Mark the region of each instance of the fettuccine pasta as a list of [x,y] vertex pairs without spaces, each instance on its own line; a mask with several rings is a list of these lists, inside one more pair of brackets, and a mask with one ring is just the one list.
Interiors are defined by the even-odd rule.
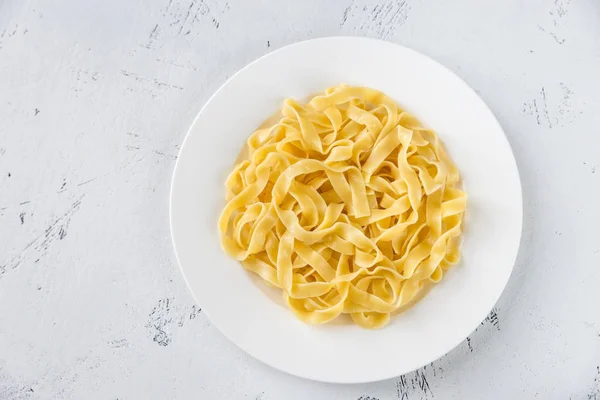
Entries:
[[341,85],[327,90],[303,105],[291,99],[284,100],[281,119],[269,128],[256,130],[247,141],[248,157],[236,165],[226,181],[227,203],[219,219],[222,247],[231,256],[271,285],[281,289],[286,303],[299,319],[312,324],[327,323],[342,314],[349,314],[355,323],[365,328],[378,328],[387,324],[392,313],[413,300],[427,282],[438,282],[447,268],[458,261],[462,218],[466,205],[466,194],[458,188],[459,172],[446,153],[436,135],[384,94],[374,89]]

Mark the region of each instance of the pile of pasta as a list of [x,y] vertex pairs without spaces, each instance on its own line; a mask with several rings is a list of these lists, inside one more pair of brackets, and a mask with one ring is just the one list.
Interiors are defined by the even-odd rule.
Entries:
[[281,289],[286,303],[299,319],[311,324],[326,323],[343,314],[349,314],[355,323],[366,328],[378,328],[387,324],[392,313],[413,300],[428,282],[439,282],[447,268],[459,260],[461,224],[466,205],[466,194],[459,189],[459,172],[444,150],[437,136],[383,93],[370,88],[342,85],[328,89],[303,105],[291,99],[284,100],[281,119],[272,126],[256,131],[247,141],[248,157],[236,165],[226,181],[227,203],[219,219],[222,248],[246,269],[258,275],[271,285]]

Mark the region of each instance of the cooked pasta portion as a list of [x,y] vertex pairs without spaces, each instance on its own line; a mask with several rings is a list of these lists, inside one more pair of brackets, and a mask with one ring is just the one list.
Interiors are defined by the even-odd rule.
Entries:
[[366,328],[378,328],[387,324],[392,313],[413,300],[427,282],[439,282],[447,268],[459,260],[461,224],[466,205],[466,194],[459,189],[459,172],[448,156],[435,133],[423,127],[420,122],[383,93],[374,89],[342,85],[328,89],[303,105],[291,99],[284,100],[281,119],[271,127],[255,131],[247,141],[248,156],[234,167],[226,182],[227,202],[219,219],[222,247],[230,255],[269,284],[281,289],[286,303],[299,319],[312,324],[327,323],[342,314],[349,314],[355,323]]

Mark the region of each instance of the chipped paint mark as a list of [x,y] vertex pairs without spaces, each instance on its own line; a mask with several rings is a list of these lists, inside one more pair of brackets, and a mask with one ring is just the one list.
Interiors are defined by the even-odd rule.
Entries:
[[[500,326],[499,311],[495,306],[486,317],[475,330],[472,334],[467,337],[464,342],[470,353],[474,352],[475,347],[474,344],[480,336],[482,330],[486,332],[485,335],[490,335],[490,329],[498,331],[500,330]],[[434,377],[435,375],[435,368],[434,370]]]
[[172,341],[172,326],[176,320],[178,327],[183,327],[185,323],[196,318],[201,312],[201,308],[194,305],[189,309],[182,309],[175,306],[172,298],[160,299],[149,315],[149,320],[146,325],[154,342],[161,346],[168,346]]
[[571,0],[554,0],[555,8],[549,12],[549,14],[554,16],[558,19],[560,19],[566,16],[568,12],[568,8],[567,7],[569,3],[570,5]]
[[[197,15],[204,16],[208,15],[211,11],[210,7],[203,1],[201,1],[197,11],[194,17],[195,22],[196,21],[200,21],[200,19]],[[224,9],[223,12],[227,10],[228,9]]]
[[144,47],[148,49],[153,49],[154,42],[156,41],[160,32],[158,23],[157,25],[156,23],[155,25],[151,32],[150,33],[149,37],[148,42]]
[[182,328],[186,321],[192,320],[196,318],[201,312],[201,308],[200,308],[193,304],[192,309],[189,313],[190,314],[185,314],[181,316],[179,321],[177,325]]
[[466,340],[467,345],[471,353],[472,351],[473,353],[473,348],[471,342],[471,338],[469,337],[467,337]]
[[0,399],[28,399],[32,398],[30,395],[32,386],[30,382],[25,382],[21,377],[9,375],[7,371],[3,368],[4,363],[0,361]]
[[75,185],[78,187],[86,185],[99,179],[107,177],[123,169],[126,165],[123,165],[113,170],[101,175],[92,178],[81,182]]
[[344,10],[342,18],[340,25],[340,28],[343,27],[347,20],[350,12],[354,4],[354,0],[352,0],[350,3]]
[[256,396],[255,400],[264,400],[266,399],[265,394],[265,392],[262,392]]
[[271,44],[270,45],[270,41],[267,41],[267,48],[270,48]]
[[[406,0],[399,0],[393,1],[389,0],[381,4],[376,5],[368,9],[366,5],[362,6],[363,12],[357,10],[361,10],[361,5],[357,5],[356,1],[352,1],[345,9],[341,18],[340,27],[348,26],[355,22],[354,29],[354,33],[369,34],[374,34],[381,39],[387,39],[393,36],[397,28],[403,25],[406,21],[411,8],[409,4]],[[365,16],[365,12],[369,13]]]
[[426,373],[430,370],[435,371],[435,368],[432,367],[433,363],[428,366],[425,366],[411,373],[403,375],[396,382],[396,390],[397,398],[403,400],[409,400],[414,395],[420,395],[421,400],[427,400],[435,398],[434,394],[428,382]]
[[37,116],[40,112],[40,110],[36,108],[35,108],[34,112],[34,116]]
[[555,120],[556,124],[563,127],[575,121],[577,116],[583,113],[583,111],[578,109],[574,104],[573,99],[573,91],[567,85],[560,81],[560,87],[562,92],[562,96],[556,112]]
[[[3,45],[7,40],[7,39],[11,38],[17,34],[19,29],[19,25],[15,24],[14,28],[11,30],[7,28],[4,29],[0,35],[0,49],[2,49]],[[23,32],[23,36],[24,35],[28,32],[27,28],[25,28]]]
[[121,70],[121,74],[127,77],[129,77],[137,81],[150,82],[154,84],[155,86],[160,87],[174,88],[173,89],[183,90],[183,87],[159,81],[157,79],[153,78],[148,78],[142,77],[136,74],[123,70]]
[[172,160],[177,160],[177,156],[169,154],[168,154],[155,150],[154,153],[158,155],[164,156],[166,157],[174,159]]
[[168,346],[171,342],[171,338],[169,334],[166,330],[168,330],[168,326],[172,321],[170,305],[171,299],[167,298],[168,299],[161,299],[149,315],[149,321],[146,327],[153,329],[153,341],[161,346]]
[[407,383],[406,376],[402,375],[398,381],[397,380],[396,385],[397,397],[402,400],[408,400],[408,393],[409,387]]
[[168,60],[159,58],[157,58],[156,61],[168,64],[176,67],[185,69],[193,71],[195,71],[199,70],[199,67],[191,65],[192,66],[188,66]]
[[566,39],[559,36],[560,35],[556,32],[561,30],[561,27],[568,13],[568,6],[571,1],[569,0],[554,0],[554,7],[547,13],[550,15],[551,19],[550,23],[545,25],[547,26],[550,25],[550,28],[545,28],[539,24],[538,29],[552,37],[557,44],[561,45],[565,43]]
[[223,6],[217,7],[217,3],[209,5],[206,0],[170,0],[166,8],[163,9],[163,16],[171,19],[168,25],[168,29],[172,30],[174,35],[187,36],[195,32],[197,37],[200,32],[196,32],[196,22],[203,22],[203,19],[206,17],[205,21],[211,21],[215,29],[219,29],[220,25],[219,17],[230,9],[228,2]]
[[550,129],[551,127],[552,129],[552,125],[548,111],[545,88],[543,86],[541,90],[541,91],[543,102],[543,110],[545,118]]
[[9,171],[7,175],[8,177],[9,178],[12,176],[10,172]]
[[79,183],[75,186],[82,186],[92,182],[98,179],[100,177],[94,177],[96,178],[92,178],[88,180]]
[[67,212],[52,222],[45,231],[30,242],[15,256],[5,263],[0,265],[0,278],[9,270],[15,269],[25,262],[28,254],[35,254],[36,261],[45,256],[52,245],[57,239],[62,240],[66,235],[72,217],[79,209],[84,196],[82,196],[70,206]]
[[538,331],[542,332],[550,330],[554,330],[558,328],[559,326],[555,321],[551,319],[549,320],[542,316],[539,316],[535,322],[533,324],[534,329]]
[[[586,321],[582,321],[583,326],[593,332],[599,339],[600,337],[600,333],[597,328],[594,322]],[[596,254],[600,251],[597,250],[593,252]]]
[[96,82],[103,78],[103,77],[104,76],[97,72],[84,69],[73,69],[72,72],[74,73],[75,77],[76,80],[81,82],[84,83]]
[[126,348],[130,347],[130,344],[127,339],[119,339],[115,340],[112,340],[108,342],[108,346],[115,349],[120,348]]
[[429,393],[433,398],[433,394],[431,390],[430,386],[424,373],[422,368],[420,374],[417,374],[419,385],[419,387],[423,393],[427,396]]
[[524,114],[535,115],[537,125],[541,125],[540,116],[539,110],[537,104],[537,100],[533,98],[533,101],[529,103],[525,103],[524,102],[522,111]]
[[436,377],[437,377],[438,371],[441,375],[442,374],[446,371],[440,366],[435,366],[433,362],[432,361],[429,365],[429,368],[432,372],[433,370],[433,376]]
[[19,217],[21,225],[23,225],[25,221],[25,213],[23,212],[19,214]]
[[558,38],[558,36],[554,33],[551,32],[550,34],[556,42],[560,45],[565,44],[563,43],[567,40],[563,38],[562,39]]
[[539,24],[538,27],[542,32],[547,33],[554,39],[557,44],[561,45],[565,43],[566,39],[564,38],[559,38],[556,33],[552,32],[549,32],[541,26]]
[[369,396],[361,396],[356,400],[379,400],[378,398]]
[[596,374],[595,376],[593,385],[587,397],[588,400],[600,400],[600,366],[596,366]]
[[500,330],[500,323],[498,315],[498,308],[494,307],[483,322],[480,324],[483,325],[484,323],[488,323],[494,326],[498,330]]
[[560,82],[559,86],[562,93],[560,97],[560,101],[555,100],[558,96],[552,96],[552,93],[556,94],[556,90],[549,91],[546,86],[542,86],[540,90],[532,101],[523,104],[522,113],[535,116],[536,122],[539,126],[544,126],[551,129],[558,126],[563,127],[574,122],[577,117],[583,113],[579,106],[575,104],[573,91],[565,83]]
[[59,240],[63,240],[67,235],[67,228],[65,226],[61,226],[59,230],[59,235],[58,233],[59,239]]
[[187,22],[188,21],[192,11],[192,9],[196,3],[195,0],[193,0],[190,4],[184,19],[184,21],[180,28],[178,34],[181,34]]
[[34,389],[25,385],[21,385],[14,383],[9,382],[5,383],[3,382],[0,386],[0,399],[32,399],[31,394],[34,393]]

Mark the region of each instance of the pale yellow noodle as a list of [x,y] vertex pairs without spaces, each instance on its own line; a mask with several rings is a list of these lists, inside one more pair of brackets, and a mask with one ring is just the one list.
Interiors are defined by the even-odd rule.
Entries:
[[227,180],[227,203],[219,220],[222,246],[225,251],[271,285],[282,289],[285,302],[302,321],[315,324],[331,321],[343,313],[350,314],[354,323],[367,328],[380,328],[389,322],[390,314],[411,301],[427,282],[438,282],[447,268],[458,261],[462,218],[466,207],[466,194],[457,187],[460,180],[458,170],[444,151],[435,133],[423,127],[417,119],[403,110],[390,98],[373,88],[341,86],[330,88],[303,105],[289,99],[284,102],[281,119],[274,126],[256,131],[248,140],[249,157],[235,166]]

